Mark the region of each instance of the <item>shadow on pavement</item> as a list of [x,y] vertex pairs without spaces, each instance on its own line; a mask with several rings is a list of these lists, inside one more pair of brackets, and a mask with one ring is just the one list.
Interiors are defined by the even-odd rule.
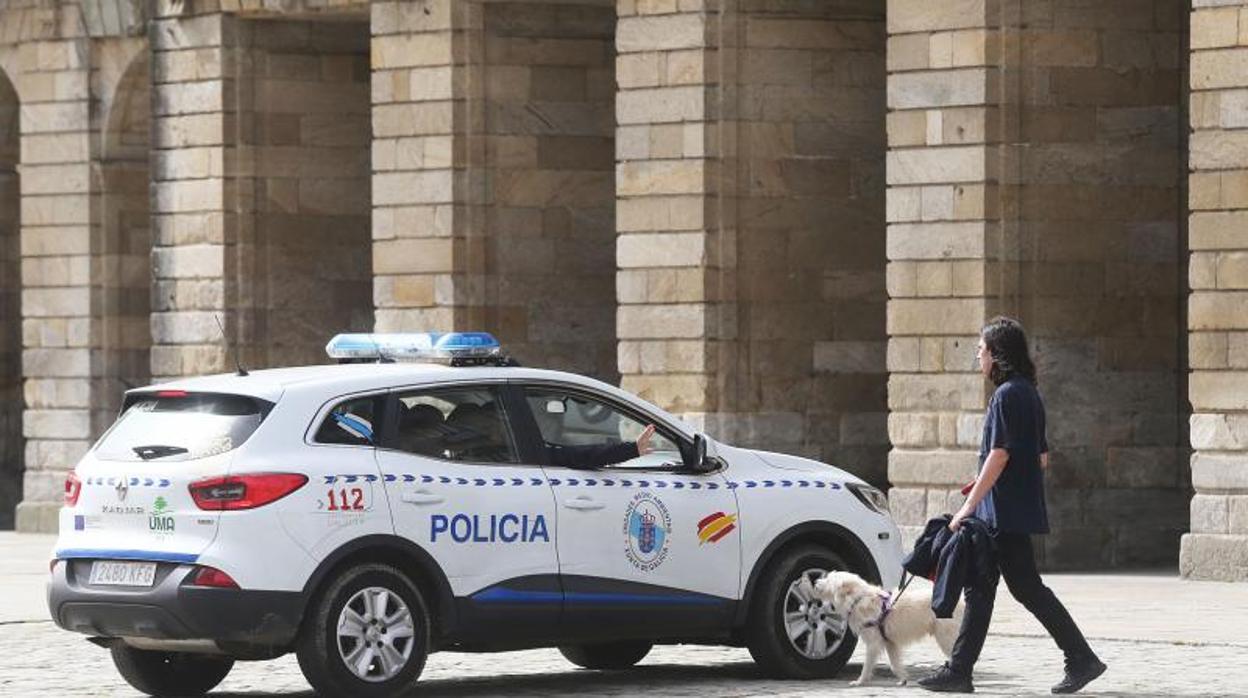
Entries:
[[[413,695],[455,698],[482,698],[490,696],[581,696],[588,694],[630,696],[643,692],[649,695],[695,695],[700,684],[714,682],[717,696],[757,696],[773,692],[796,693],[804,686],[851,689],[849,683],[861,669],[861,664],[849,664],[836,679],[819,682],[776,681],[762,676],[751,661],[706,666],[669,664],[642,666],[629,670],[614,672],[572,670],[555,674],[493,674],[474,678],[422,679]],[[295,693],[274,694],[254,691],[210,694],[216,698],[253,698],[272,695],[308,697],[315,695],[309,690]],[[895,688],[893,676],[887,668],[878,669],[871,688]],[[998,685],[1008,678],[986,672],[977,675],[977,681],[995,683],[1007,693],[1018,695],[1017,691]],[[936,666],[915,665],[911,667],[912,678],[921,678],[933,672]],[[740,681],[740,690],[726,693],[722,692],[724,680]]]

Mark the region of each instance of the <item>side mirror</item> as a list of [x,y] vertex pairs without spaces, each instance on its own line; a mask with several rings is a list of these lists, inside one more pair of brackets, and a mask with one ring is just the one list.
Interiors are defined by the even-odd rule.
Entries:
[[548,400],[546,403],[545,409],[548,414],[564,414],[566,411],[566,406],[562,400]]
[[685,465],[691,470],[698,472],[707,472],[710,468],[707,462],[707,443],[706,438],[703,434],[699,433],[694,436],[693,446],[689,453],[685,453]]

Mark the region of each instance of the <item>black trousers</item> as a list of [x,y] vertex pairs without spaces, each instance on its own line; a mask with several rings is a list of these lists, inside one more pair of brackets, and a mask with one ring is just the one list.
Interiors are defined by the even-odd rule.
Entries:
[[992,575],[989,583],[965,590],[965,609],[959,635],[955,643],[949,669],[961,674],[970,675],[981,653],[988,631],[994,607],[998,577],[1003,576],[1011,595],[1039,620],[1065,655],[1067,666],[1092,658],[1094,654],[1083,635],[1066,609],[1053,593],[1042,581],[1037,569],[1030,534],[998,532],[995,537],[997,545],[998,571]]

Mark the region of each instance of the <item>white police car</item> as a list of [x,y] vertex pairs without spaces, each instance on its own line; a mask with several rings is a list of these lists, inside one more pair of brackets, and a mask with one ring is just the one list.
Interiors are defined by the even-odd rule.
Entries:
[[[121,416],[69,475],[49,589],[50,612],[58,624],[110,649],[120,673],[147,694],[198,694],[214,688],[237,660],[268,659],[293,651],[313,688],[324,694],[389,697],[411,689],[431,651],[489,651],[555,646],[576,665],[596,669],[623,669],[641,660],[655,643],[744,644],[768,674],[798,678],[832,676],[844,665],[857,642],[840,619],[807,595],[798,580],[842,568],[890,586],[899,578],[901,547],[883,495],[846,472],[810,460],[716,444],[663,410],[609,385],[573,374],[515,367],[487,334],[448,335],[343,335],[327,347],[340,360],[415,358],[421,362],[361,363],[279,369],[189,379],[128,392]],[[657,426],[653,453],[585,470],[595,445],[629,443],[649,424]]]

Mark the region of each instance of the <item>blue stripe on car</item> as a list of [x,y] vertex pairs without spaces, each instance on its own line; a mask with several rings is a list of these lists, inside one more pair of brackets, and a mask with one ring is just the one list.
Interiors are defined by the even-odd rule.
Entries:
[[617,605],[719,605],[729,602],[728,600],[700,594],[674,594],[662,595],[592,592],[566,592],[515,590],[502,587],[495,587],[470,596],[472,600],[479,603],[538,604],[556,604],[562,602],[570,604]]
[[91,559],[148,561],[182,563],[194,563],[199,558],[197,554],[180,553],[131,549],[64,549],[56,551],[55,555],[56,559]]

